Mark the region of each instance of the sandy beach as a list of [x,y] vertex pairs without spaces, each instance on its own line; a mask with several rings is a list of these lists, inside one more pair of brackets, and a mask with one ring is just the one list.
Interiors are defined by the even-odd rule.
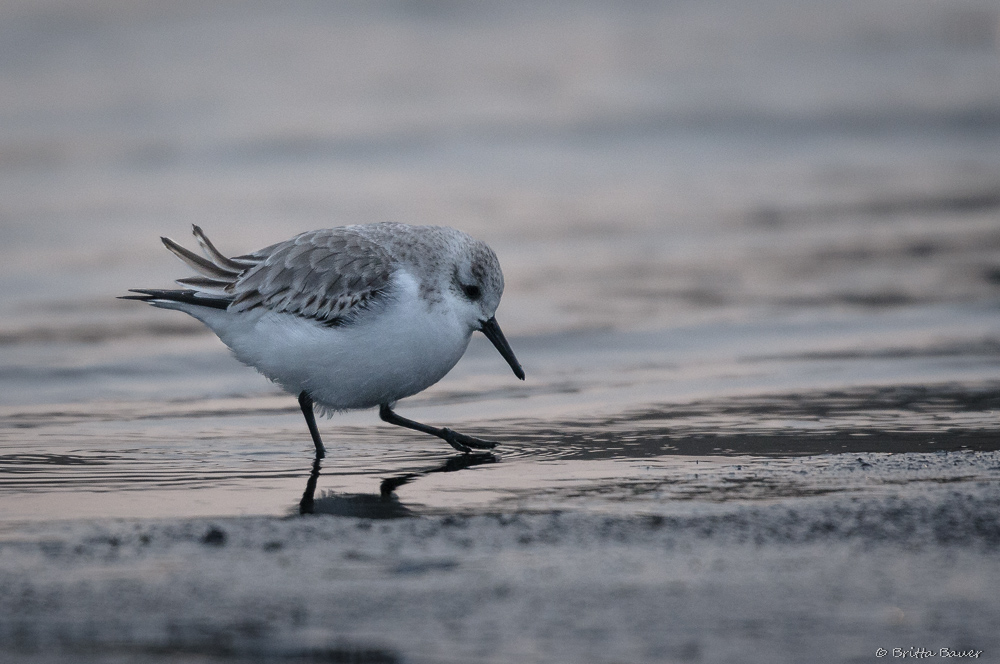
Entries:
[[[0,540],[2,641],[16,662],[111,661],[527,662],[874,661],[879,648],[981,653],[980,661],[990,661],[999,646],[996,553],[1000,538],[1000,460],[996,453],[824,455],[778,465],[750,458],[689,465],[669,482],[666,513],[640,516],[597,510],[505,511],[488,514],[403,514],[404,501],[376,495],[322,496],[313,517],[236,517],[209,519],[83,520],[6,528]],[[648,494],[648,485],[625,490]]]

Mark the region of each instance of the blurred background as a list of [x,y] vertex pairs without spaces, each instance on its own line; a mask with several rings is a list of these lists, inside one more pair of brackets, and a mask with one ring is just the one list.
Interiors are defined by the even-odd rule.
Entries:
[[500,317],[514,336],[583,328],[663,328],[697,321],[769,315],[786,308],[873,307],[994,299],[1000,292],[1000,10],[992,0],[912,0],[597,2],[453,2],[445,0],[382,2],[32,2],[3,2],[0,47],[0,338],[148,329],[151,320],[180,326],[180,320],[111,299],[127,287],[167,285],[185,270],[159,246],[159,234],[185,239],[196,222],[225,250],[244,253],[308,229],[388,220],[456,226],[496,246],[509,286]]
[[[85,465],[96,450],[128,448],[143,469],[150,449],[176,450],[179,438],[230,450],[257,443],[284,452],[308,448],[293,401],[229,358],[223,346],[191,318],[115,299],[131,287],[166,287],[189,272],[160,245],[160,234],[188,243],[195,222],[226,252],[245,253],[317,227],[385,221],[456,226],[494,246],[508,285],[498,316],[528,372],[528,383],[517,386],[501,361],[481,340],[443,384],[412,400],[415,415],[488,426],[505,418],[513,441],[541,428],[564,431],[596,414],[630,421],[633,412],[711,395],[870,385],[949,384],[963,390],[997,378],[1000,343],[1000,8],[993,0],[702,0],[602,2],[529,1],[186,2],[9,0],[2,3],[0,27],[0,412],[10,467],[33,478],[56,471],[22,452],[63,453]],[[369,443],[396,439],[365,413],[336,420]],[[857,426],[856,413],[836,426]]]

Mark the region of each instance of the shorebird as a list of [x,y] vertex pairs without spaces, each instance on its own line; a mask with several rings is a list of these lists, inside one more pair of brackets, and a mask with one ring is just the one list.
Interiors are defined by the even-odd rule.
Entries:
[[297,397],[319,459],[326,455],[314,415],[317,408],[328,414],[338,411],[378,407],[382,421],[437,436],[461,452],[493,448],[496,443],[404,418],[392,410],[396,402],[436,383],[450,371],[465,352],[474,331],[481,331],[494,345],[520,380],[526,376],[494,317],[505,285],[497,257],[489,246],[460,231],[445,227],[379,223],[310,231],[244,256],[228,257],[220,252],[197,225],[192,230],[205,256],[194,253],[168,238],[160,238],[166,247],[200,275],[176,280],[182,290],[130,289],[135,294],[122,297],[185,312],[208,326],[242,363],[252,367]]

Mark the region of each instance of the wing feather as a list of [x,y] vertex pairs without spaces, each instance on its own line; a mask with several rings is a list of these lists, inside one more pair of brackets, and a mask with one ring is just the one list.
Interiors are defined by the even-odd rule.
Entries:
[[338,325],[347,322],[384,295],[393,271],[393,260],[387,251],[350,227],[342,227],[305,233],[251,255],[260,262],[246,270],[237,278],[230,291],[234,299],[231,310],[243,311],[262,306],[277,312],[284,312],[316,319],[328,325]]
[[166,247],[179,258],[195,270],[205,276],[215,278],[224,279],[236,277],[240,271],[221,267],[211,261],[196,254],[185,248],[169,238],[161,237],[161,240]]
[[232,284],[232,280],[224,280],[207,277],[197,276],[175,280],[177,283],[189,287],[197,291],[202,293],[223,296],[228,296],[227,288]]
[[193,225],[193,233],[206,256],[218,267],[237,273],[240,273],[255,264],[256,261],[239,258],[231,258],[227,257],[219,251],[204,233],[202,229],[197,225]]
[[385,296],[395,264],[388,251],[354,227],[344,227],[308,232],[250,254],[230,258],[221,253],[198,226],[193,226],[193,232],[205,256],[200,256],[167,238],[162,238],[164,245],[200,275],[176,280],[191,291],[177,291],[193,302],[198,302],[200,298],[211,298],[212,307],[228,302],[229,311],[240,312],[259,307],[313,319],[329,326],[344,325]]

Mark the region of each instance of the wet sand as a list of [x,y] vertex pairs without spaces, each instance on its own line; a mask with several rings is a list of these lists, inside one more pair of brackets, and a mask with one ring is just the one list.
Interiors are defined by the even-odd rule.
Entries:
[[[995,451],[962,453],[827,455],[769,462],[758,458],[684,458],[656,482],[608,488],[606,510],[578,509],[571,497],[560,509],[418,514],[399,496],[325,494],[317,499],[314,517],[85,520],[6,527],[0,541],[0,639],[16,662],[97,661],[539,662],[800,662],[873,661],[877,648],[983,651],[982,661],[992,661],[999,645],[996,558],[1000,537],[1000,458]],[[655,513],[637,517],[634,496]],[[571,472],[563,480],[585,485],[583,474]]]
[[[240,431],[250,422],[282,421],[282,427],[257,426],[255,439],[275,430],[293,440],[299,424],[291,407],[251,413],[208,403],[206,412],[139,416],[139,426],[167,426],[173,433],[192,414],[202,435],[197,450],[171,449],[172,460],[155,461],[165,452],[140,448],[99,456],[78,447],[62,456],[6,458],[5,517],[0,533],[0,640],[12,662],[94,661],[567,662],[872,661],[878,648],[982,651],[984,662],[1000,647],[997,552],[1000,547],[1000,460],[995,422],[1000,385],[988,383],[872,387],[739,396],[676,403],[613,417],[483,423],[472,430],[501,435],[496,454],[452,455],[440,445],[372,427],[333,428],[327,422],[329,457],[309,474],[306,439],[280,450],[276,440],[247,442],[237,455],[226,451],[230,438],[208,435],[208,426]],[[478,401],[452,395],[438,397],[443,410]]]

